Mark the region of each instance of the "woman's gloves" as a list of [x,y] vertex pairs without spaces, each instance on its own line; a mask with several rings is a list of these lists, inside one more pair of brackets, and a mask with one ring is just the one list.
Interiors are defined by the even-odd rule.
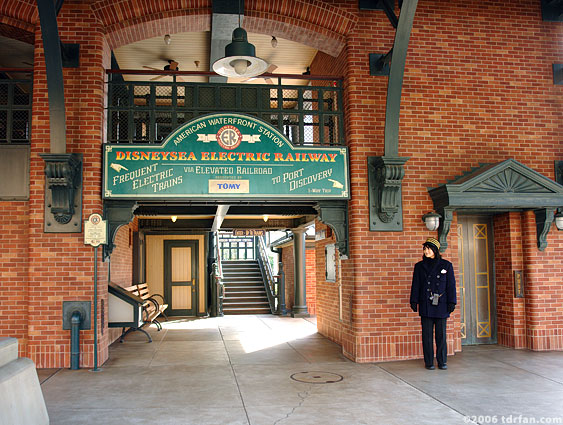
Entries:
[[417,303],[412,302],[411,301],[410,306],[413,312],[417,312]]

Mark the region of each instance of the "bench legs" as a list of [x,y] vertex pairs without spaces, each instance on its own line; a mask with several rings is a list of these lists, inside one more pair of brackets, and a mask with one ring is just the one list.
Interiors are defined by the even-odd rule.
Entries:
[[120,339],[120,343],[123,343],[123,340],[125,336],[129,333],[137,330],[142,332],[146,335],[148,339],[148,343],[150,343],[152,342],[152,338],[151,337],[144,329],[140,328],[138,328],[130,327],[126,332],[124,327]]
[[157,326],[157,331],[158,331],[162,330],[162,326],[158,320],[157,319],[153,319],[152,322],[153,323]]

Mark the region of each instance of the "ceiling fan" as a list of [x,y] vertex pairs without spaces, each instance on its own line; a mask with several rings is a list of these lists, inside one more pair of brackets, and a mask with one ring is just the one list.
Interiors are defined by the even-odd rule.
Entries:
[[[269,77],[264,78],[259,76],[248,78],[240,82],[250,82],[255,80],[259,78],[263,78],[266,83],[269,84],[274,84],[273,80]],[[274,72],[274,70],[278,68],[278,66],[274,64],[270,64],[266,70],[265,73],[270,73],[270,74]]]
[[[165,65],[162,70],[167,71],[179,71],[179,63],[176,61],[172,59],[167,59],[168,65]],[[166,77],[166,75],[157,75],[156,77],[152,78],[151,77],[151,81],[160,79]],[[160,71],[162,69],[147,66],[143,66],[143,68]],[[183,81],[181,77],[177,76],[176,78],[180,81]]]

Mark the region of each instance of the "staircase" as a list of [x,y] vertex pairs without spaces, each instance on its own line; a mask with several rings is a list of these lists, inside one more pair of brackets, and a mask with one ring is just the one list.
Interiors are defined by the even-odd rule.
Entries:
[[246,314],[271,314],[269,303],[265,290],[260,267],[257,260],[239,260],[235,261],[222,261],[223,282],[224,286],[223,312],[225,315]]

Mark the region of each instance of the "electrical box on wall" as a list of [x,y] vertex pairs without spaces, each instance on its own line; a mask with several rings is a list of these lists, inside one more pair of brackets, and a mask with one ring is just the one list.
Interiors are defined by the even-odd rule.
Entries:
[[335,244],[330,244],[325,247],[325,280],[329,282],[336,282],[336,260],[335,256],[336,252],[336,248]]

